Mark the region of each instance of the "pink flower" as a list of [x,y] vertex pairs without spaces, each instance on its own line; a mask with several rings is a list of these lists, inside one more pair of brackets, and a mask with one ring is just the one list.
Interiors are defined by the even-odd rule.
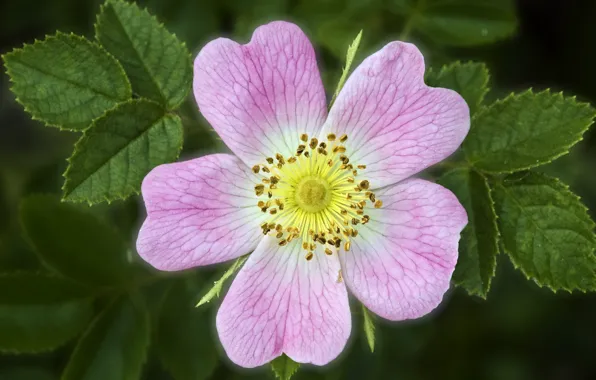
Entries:
[[261,365],[284,353],[297,362],[325,365],[340,355],[352,330],[347,289],[372,312],[393,321],[417,318],[430,312],[441,302],[456,264],[460,232],[467,223],[467,213],[449,190],[424,180],[409,177],[451,155],[462,142],[470,127],[469,110],[464,100],[452,90],[428,87],[423,83],[424,58],[414,45],[394,41],[365,60],[351,75],[329,113],[312,45],[298,26],[284,22],[275,22],[259,27],[246,46],[222,37],[209,43],[199,53],[194,64],[194,93],[200,110],[234,154],[217,154],[157,167],[143,180],[142,191],[148,215],[139,233],[137,248],[143,258],[158,269],[172,271],[227,261],[253,251],[232,284],[218,312],[216,324],[223,347],[232,361],[247,368]]

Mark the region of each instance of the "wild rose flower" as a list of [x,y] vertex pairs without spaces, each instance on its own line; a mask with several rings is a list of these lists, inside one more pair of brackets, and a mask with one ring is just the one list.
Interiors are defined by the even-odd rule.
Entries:
[[246,46],[222,37],[209,43],[199,53],[194,64],[194,94],[201,112],[235,155],[217,154],[157,167],[143,180],[142,191],[148,215],[139,233],[137,248],[143,258],[158,269],[172,271],[227,261],[253,251],[232,284],[218,312],[216,323],[222,345],[232,361],[244,367],[256,367],[284,353],[297,362],[325,365],[338,356],[352,331],[347,289],[370,310],[384,318],[395,321],[421,317],[437,307],[447,289],[456,262],[460,232],[468,221],[464,210],[452,192],[434,183],[409,177],[451,155],[462,142],[469,129],[469,110],[464,100],[454,91],[424,85],[424,58],[414,45],[394,41],[368,58],[351,74],[328,115],[325,94],[311,43],[297,26],[284,22],[274,22],[258,28]]

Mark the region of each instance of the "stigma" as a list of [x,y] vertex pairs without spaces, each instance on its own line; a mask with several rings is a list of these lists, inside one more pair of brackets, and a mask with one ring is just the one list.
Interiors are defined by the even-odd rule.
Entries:
[[368,207],[380,208],[383,204],[370,189],[372,184],[362,176],[367,166],[354,164],[350,160],[344,143],[348,140],[348,136],[329,133],[323,141],[305,134],[300,134],[300,143],[292,156],[286,157],[279,153],[266,157],[263,163],[253,166],[251,171],[260,176],[260,182],[254,186],[255,195],[260,198],[256,206],[269,217],[260,227],[264,235],[271,235],[278,239],[278,245],[284,246],[296,239],[301,240],[301,245],[305,252],[305,259],[311,261],[318,245],[326,255],[333,255],[341,250],[350,251],[353,239],[357,238],[359,226],[370,223],[370,216],[365,212]]

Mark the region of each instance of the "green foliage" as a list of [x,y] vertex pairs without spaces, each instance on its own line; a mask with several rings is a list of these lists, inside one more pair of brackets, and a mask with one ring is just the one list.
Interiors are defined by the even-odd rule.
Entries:
[[178,156],[182,146],[183,132],[180,117],[167,112],[156,103],[146,100],[133,100],[121,104],[96,120],[75,145],[75,151],[69,161],[69,166],[64,175],[66,179],[63,189],[64,199],[70,201],[86,201],[90,203],[123,199],[139,191],[142,180],[151,169],[158,165],[175,160]]
[[145,307],[137,298],[122,297],[111,304],[95,319],[78,343],[63,373],[62,380],[84,380],[109,379],[138,380],[146,357],[149,341],[149,318]]
[[392,10],[407,17],[408,21],[405,26],[404,35],[407,36],[412,29],[429,37],[439,44],[457,46],[470,46],[490,43],[510,36],[515,32],[517,23],[516,18],[514,1],[510,0],[415,0],[411,1],[394,0],[390,6]]
[[375,342],[375,327],[373,319],[366,307],[362,304],[362,309],[364,324],[364,329],[367,341],[371,352],[374,352]]
[[295,362],[286,355],[284,354],[271,361],[271,367],[276,377],[280,380],[290,380],[292,376],[296,373],[300,366],[300,364]]
[[151,15],[134,4],[118,0],[109,0],[102,7],[95,26],[97,40],[121,62],[130,79],[134,92],[140,96],[148,98],[158,102],[168,109],[174,109],[184,101],[190,89],[192,77],[192,71],[190,55],[185,45],[181,42]]
[[217,364],[217,353],[213,348],[210,329],[211,324],[209,316],[205,310],[195,308],[192,301],[194,297],[183,281],[179,281],[170,289],[162,306],[157,331],[156,345],[159,357],[164,366],[173,375],[176,380],[202,380],[210,377]]
[[346,62],[344,67],[340,78],[330,103],[329,108],[331,108],[335,100],[339,94],[344,85],[350,71],[350,69],[356,55],[362,36],[362,31],[360,31],[350,46],[348,47],[346,55]]
[[244,263],[248,258],[248,255],[238,258],[222,276],[219,280],[215,281],[214,285],[207,292],[200,300],[195,307],[203,306],[202,305],[211,301],[215,297],[219,297],[221,290],[227,279],[231,277],[237,270],[241,268]]
[[458,61],[448,65],[443,66],[440,71],[430,69],[426,75],[426,82],[429,86],[445,88],[451,89],[457,92],[464,98],[470,109],[470,114],[473,115],[483,102],[485,96],[488,91],[489,73],[486,65],[482,63],[472,62],[462,63]]
[[[48,267],[65,276],[83,283],[109,287],[116,287],[125,285],[134,281],[140,272],[139,268],[133,265],[127,257],[127,247],[124,241],[112,228],[90,214],[71,204],[62,203],[54,197],[48,196],[31,196],[23,201],[21,208],[21,221],[26,234],[42,260]],[[71,231],[78,231],[74,235]]]
[[59,32],[55,35],[13,51],[3,56],[8,75],[13,83],[12,90],[28,112],[35,118],[51,125],[72,130],[84,130],[92,120],[98,117],[121,101],[125,101],[131,97],[131,87],[120,64],[100,46],[82,37]]
[[76,336],[85,328],[92,316],[93,311],[88,296],[88,289],[83,288],[67,280],[41,274],[25,273],[0,274],[0,338],[0,351],[4,351],[20,353],[32,353],[50,350],[60,346]]
[[495,273],[499,234],[497,227],[494,204],[486,178],[481,174],[472,169],[463,168],[450,171],[439,179],[439,183],[451,190],[455,194],[466,210],[468,217],[468,224],[464,229],[460,240],[458,261],[453,276],[453,281],[464,289],[470,294],[486,298],[493,277]]
[[576,101],[574,97],[565,97],[560,93],[552,94],[549,90],[538,93],[529,90],[520,94],[513,94],[479,111],[474,118],[472,128],[464,143],[464,150],[470,163],[480,170],[493,173],[507,173],[530,168],[546,163],[568,152],[569,148],[582,139],[583,134],[593,122],[596,112],[590,105]]
[[594,233],[594,224],[577,196],[568,190],[567,186],[557,180],[538,173],[526,172],[508,176],[495,184],[494,193],[503,247],[515,265],[538,284],[553,289],[592,291],[596,289],[596,258],[593,251],[596,246],[596,237]]

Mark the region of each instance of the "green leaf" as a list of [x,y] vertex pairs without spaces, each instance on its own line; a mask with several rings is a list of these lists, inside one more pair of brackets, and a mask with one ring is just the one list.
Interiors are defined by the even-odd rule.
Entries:
[[583,134],[593,122],[596,112],[589,104],[577,102],[574,97],[564,97],[561,92],[553,94],[548,90],[538,93],[529,90],[520,94],[512,94],[508,97],[480,110],[476,115],[472,123],[472,128],[463,145],[468,161],[480,170],[493,173],[507,173],[527,169],[547,163],[568,152],[569,148],[582,139]]
[[99,45],[77,35],[59,33],[13,51],[3,56],[7,72],[13,84],[12,89],[18,100],[33,117],[47,124],[71,130],[83,130],[96,118],[120,102],[131,99],[131,86],[121,65]]
[[408,18],[405,29],[414,29],[426,35],[439,44],[457,46],[470,46],[486,44],[511,36],[515,32],[517,25],[514,0],[421,0],[413,1],[406,5],[404,1],[394,1],[392,8],[395,12],[403,14]]
[[342,73],[331,101],[328,108],[331,108],[335,100],[339,94],[344,85],[350,71],[351,66],[353,62],[359,46],[362,36],[362,29],[356,37],[353,42],[349,45],[346,56],[346,63],[342,71]]
[[53,372],[48,369],[42,367],[30,366],[11,367],[0,369],[0,380],[57,380],[58,378]]
[[485,298],[490,288],[492,278],[494,277],[496,265],[496,257],[498,253],[498,240],[499,236],[493,199],[486,179],[482,174],[467,168],[460,168],[447,173],[437,181],[452,191],[458,198],[466,210],[469,222],[462,232],[459,248],[459,258],[453,276],[455,284],[462,287],[470,294]]
[[94,380],[105,379],[138,380],[146,357],[149,343],[149,318],[144,305],[137,300],[133,300],[127,297],[123,297],[110,305],[95,319],[78,343],[63,373],[62,380]]
[[4,351],[20,353],[32,353],[54,349],[62,345],[76,336],[86,327],[93,314],[89,290],[67,280],[41,274],[27,273],[0,274],[0,337],[0,351]]
[[181,280],[170,289],[162,307],[158,327],[156,348],[163,366],[178,380],[202,380],[210,377],[217,365],[217,354],[214,343],[211,338],[211,322],[208,314],[203,310],[196,309],[193,304],[194,296]]
[[494,193],[502,244],[514,265],[540,286],[546,286],[554,290],[562,289],[569,291],[576,289],[583,291],[596,290],[596,258],[593,251],[596,246],[596,238],[594,234],[594,223],[589,217],[586,209],[577,196],[558,180],[539,173],[525,172],[508,176],[494,185]]
[[292,376],[296,373],[300,366],[300,364],[295,362],[286,355],[283,354],[270,362],[272,370],[277,378],[281,380],[290,380]]
[[124,286],[134,281],[140,273],[140,268],[133,265],[127,257],[127,247],[121,236],[117,234],[115,230],[92,215],[71,204],[63,203],[51,196],[31,196],[23,201],[21,207],[21,220],[25,233],[33,245],[40,258],[48,267],[65,276],[83,283],[102,286]]
[[485,63],[470,62],[462,63],[458,61],[448,65],[443,66],[440,71],[430,69],[426,75],[426,83],[433,87],[439,87],[451,89],[457,92],[464,98],[470,109],[472,116],[480,106],[488,90],[489,73]]
[[372,317],[366,307],[362,304],[362,309],[364,321],[364,329],[368,345],[369,345],[371,352],[374,352],[375,342],[375,326]]
[[246,255],[237,259],[227,271],[223,275],[219,280],[215,281],[214,285],[210,289],[200,300],[195,307],[203,306],[202,305],[211,301],[214,297],[218,297],[226,280],[232,276],[244,263],[248,259],[248,255]]
[[168,32],[165,27],[144,9],[140,9],[137,5],[118,0],[109,0],[102,7],[95,26],[96,38],[101,44],[121,62],[130,79],[134,92],[139,95],[156,101],[170,109],[176,108],[186,97],[190,89],[192,77],[192,68],[190,55],[184,43],[178,40],[176,36]]
[[85,201],[92,203],[122,199],[138,192],[143,178],[155,166],[175,160],[178,156],[182,146],[183,134],[182,124],[178,116],[167,113],[157,104],[147,100],[134,100],[121,104],[93,122],[92,126],[87,130],[76,144],[74,153],[69,160],[69,166],[64,175],[66,179],[63,189],[64,200],[73,201]]

